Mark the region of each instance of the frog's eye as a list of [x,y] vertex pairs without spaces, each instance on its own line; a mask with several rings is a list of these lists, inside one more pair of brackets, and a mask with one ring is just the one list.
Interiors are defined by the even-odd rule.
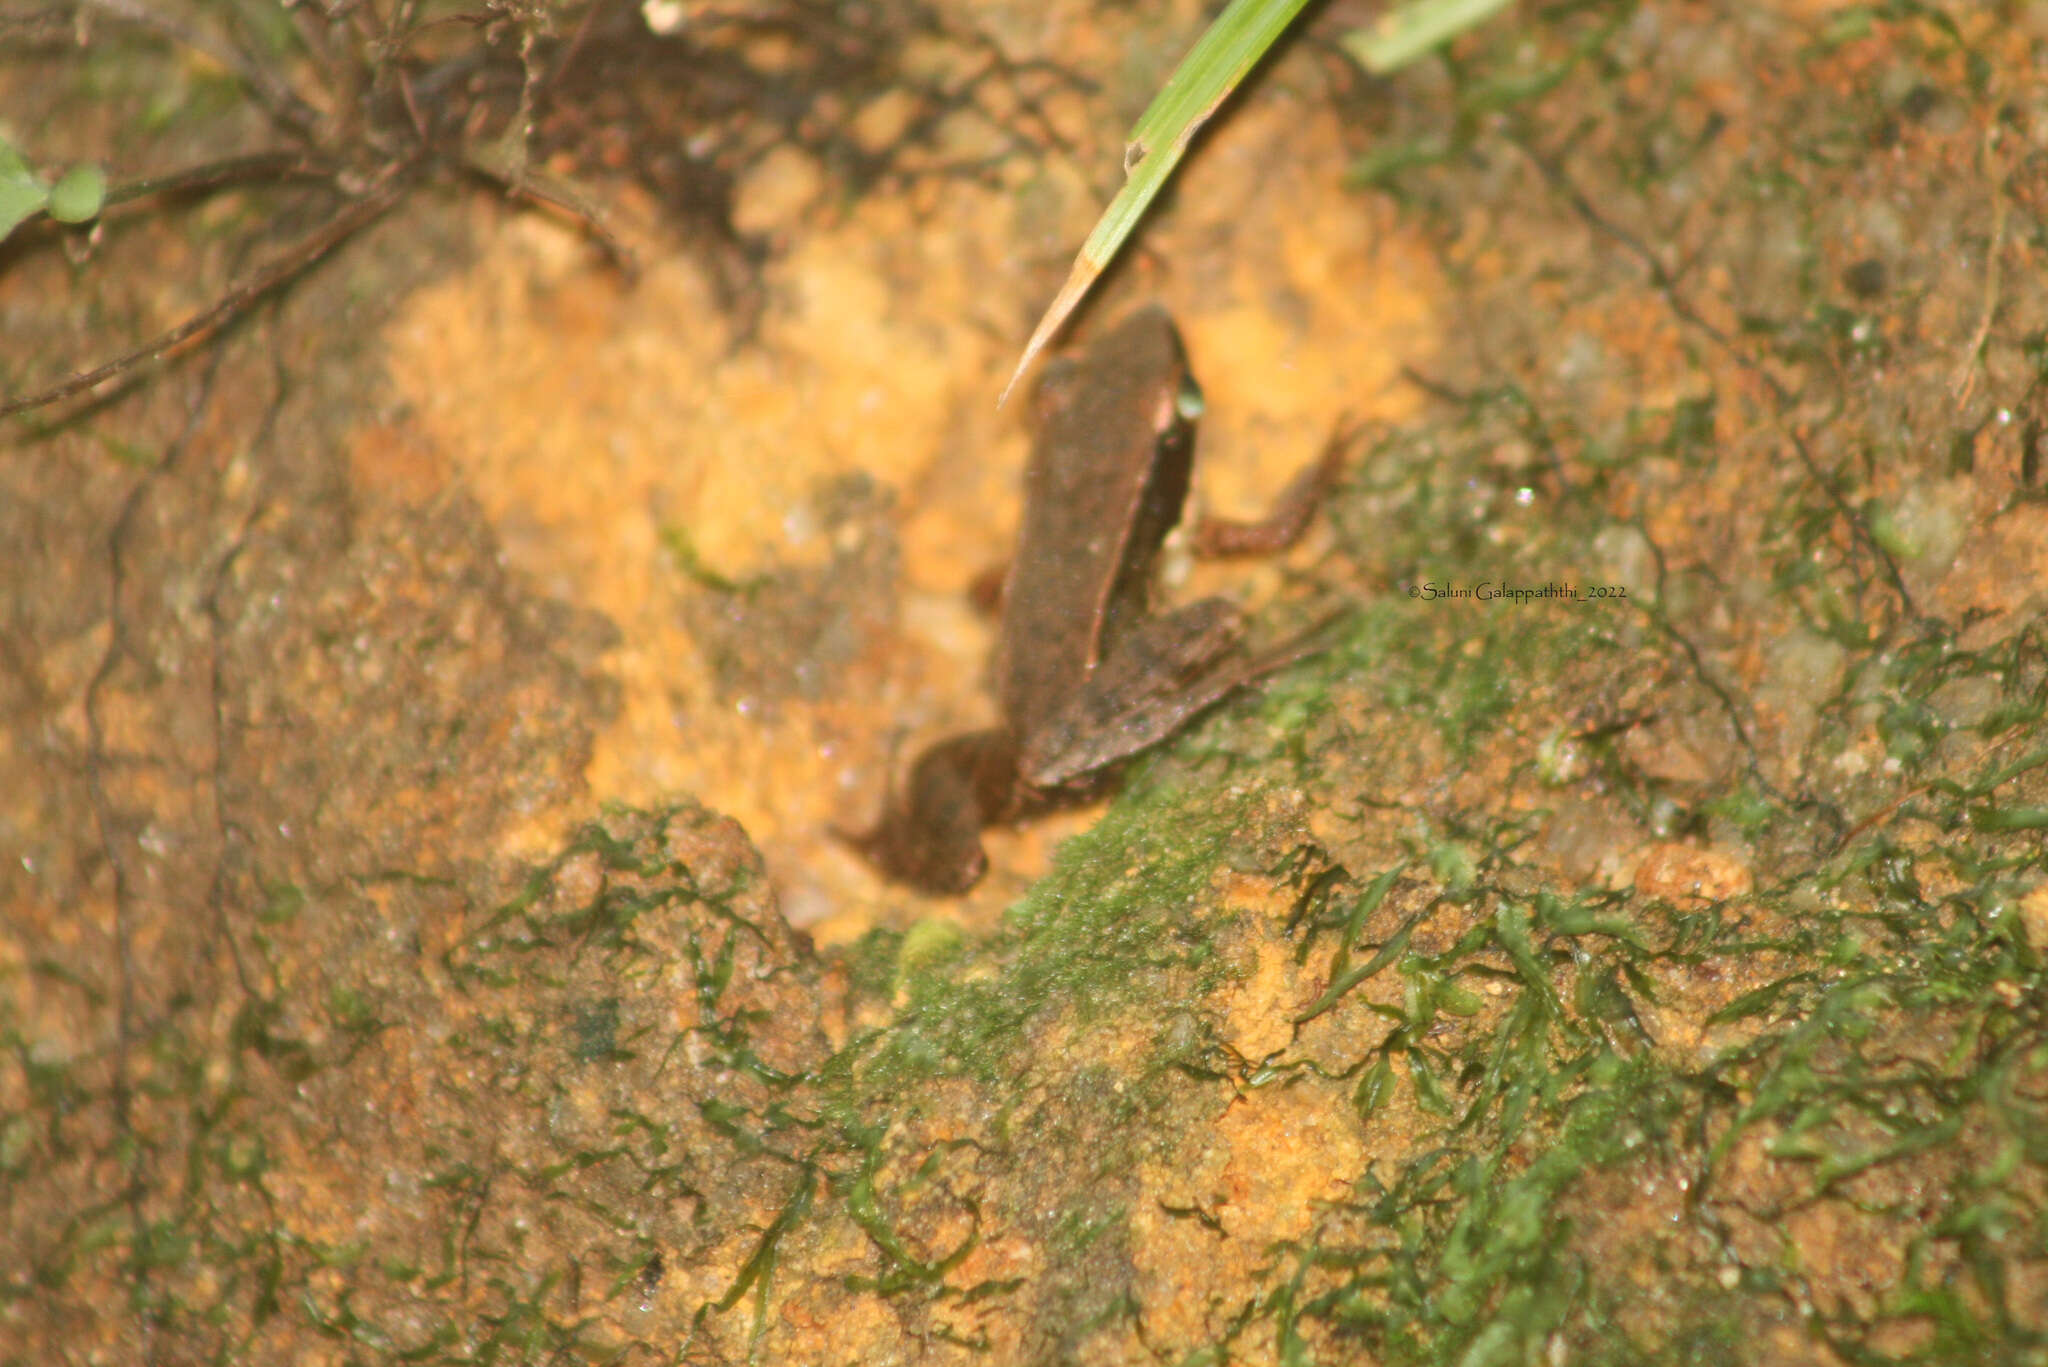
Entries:
[[1191,376],[1184,376],[1175,398],[1175,411],[1182,420],[1191,422],[1202,416],[1206,406],[1203,392]]

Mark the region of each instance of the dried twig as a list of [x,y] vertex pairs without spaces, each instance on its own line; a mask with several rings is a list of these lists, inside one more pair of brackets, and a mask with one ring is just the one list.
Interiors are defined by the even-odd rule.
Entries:
[[299,277],[306,269],[393,207],[402,198],[416,161],[398,165],[376,185],[323,226],[231,288],[212,305],[137,348],[91,370],[75,373],[57,384],[31,394],[0,402],[0,417],[45,406],[78,394],[148,361],[161,358],[232,320],[263,296]]
[[331,180],[333,170],[308,153],[285,148],[230,157],[153,177],[142,178],[109,188],[105,202],[109,206],[149,197],[201,193],[240,183],[293,179]]
[[630,282],[638,278],[639,270],[637,255],[611,228],[601,210],[571,187],[528,167],[517,171],[494,164],[492,160],[476,152],[463,156],[463,165],[474,174],[503,188],[508,196],[550,206],[571,217],[588,232],[618,271]]
[[2007,178],[1998,149],[2000,126],[1994,122],[1984,133],[1979,155],[1992,179],[1992,228],[1986,250],[1983,294],[1980,320],[1964,347],[1953,374],[1950,387],[1958,412],[1966,407],[1975,388],[1980,361],[1997,312],[2000,295],[2000,259],[2004,247],[2010,198],[2007,191]]

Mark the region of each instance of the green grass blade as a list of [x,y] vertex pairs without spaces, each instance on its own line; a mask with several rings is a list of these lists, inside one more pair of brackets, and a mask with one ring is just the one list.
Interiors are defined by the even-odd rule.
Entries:
[[1025,370],[1042,351],[1113,258],[1180,161],[1194,135],[1279,38],[1307,0],[1235,0],[1197,41],[1129,134],[1125,156],[1126,184],[1111,202],[1084,243],[1068,277],[1035,330],[998,402],[1006,400]]
[[1368,71],[1376,75],[1387,75],[1487,19],[1506,6],[1509,0],[1411,0],[1390,10],[1370,26],[1353,31],[1339,40],[1342,47]]

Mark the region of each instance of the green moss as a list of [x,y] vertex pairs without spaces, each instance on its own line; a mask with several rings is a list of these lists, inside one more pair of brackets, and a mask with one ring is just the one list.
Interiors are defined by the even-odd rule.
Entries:
[[959,927],[951,921],[928,918],[915,923],[899,939],[896,958],[896,978],[898,985],[908,990],[910,980],[922,974],[942,968],[962,952],[965,942]]
[[905,970],[898,982],[908,1001],[883,1038],[841,1074],[864,1096],[910,1092],[924,1078],[959,1073],[992,1081],[1025,1044],[1024,1028],[1037,1017],[1074,1011],[1089,1020],[1146,999],[1168,973],[1202,968],[1214,953],[1196,907],[1233,832],[1242,827],[1256,804],[1250,793],[1177,792],[1141,779],[1123,794],[1097,826],[1063,845],[1052,873],[1011,910],[998,937],[983,946],[962,946],[949,934],[938,952],[917,955],[917,972]]

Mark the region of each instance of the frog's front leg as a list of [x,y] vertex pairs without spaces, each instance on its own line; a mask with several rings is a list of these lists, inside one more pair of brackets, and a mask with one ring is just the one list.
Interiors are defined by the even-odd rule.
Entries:
[[1262,671],[1234,651],[1243,629],[1242,613],[1226,599],[1210,598],[1144,621],[1126,632],[1079,689],[1053,717],[1022,739],[1017,768],[1023,781],[1035,789],[1066,786],[1169,738],[1199,714]]
[[1317,509],[1334,485],[1360,429],[1340,421],[1319,459],[1295,475],[1264,518],[1251,522],[1227,520],[1204,516],[1195,523],[1190,536],[1195,555],[1206,558],[1275,553],[1292,545],[1301,538]]

